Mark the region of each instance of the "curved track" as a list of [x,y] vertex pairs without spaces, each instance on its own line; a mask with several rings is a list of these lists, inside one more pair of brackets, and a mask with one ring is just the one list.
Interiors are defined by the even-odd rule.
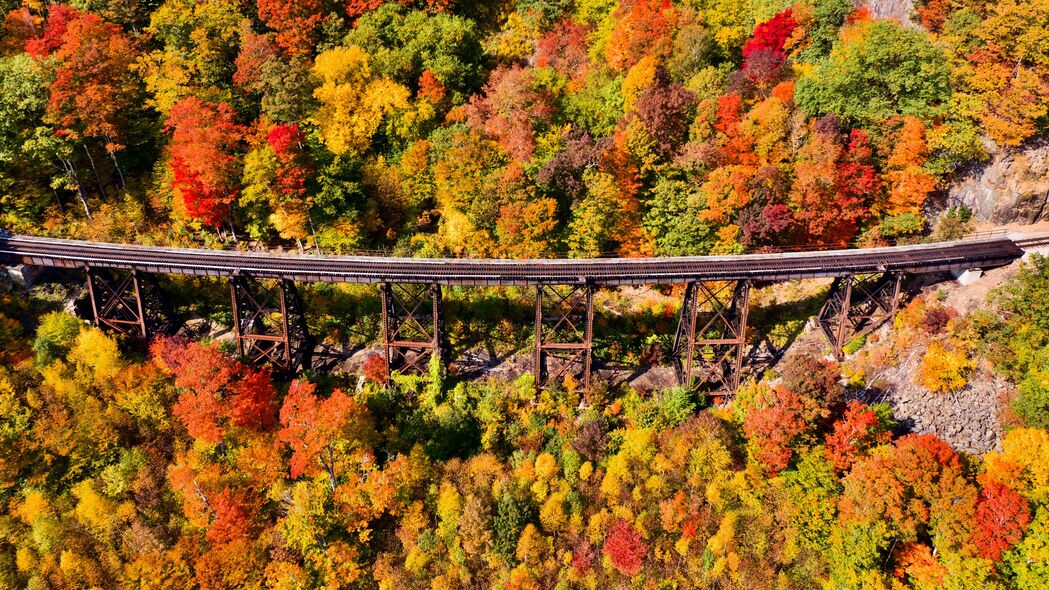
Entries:
[[1001,266],[1023,255],[1024,249],[1008,237],[958,241],[898,247],[752,255],[660,258],[535,260],[473,259],[439,259],[353,256],[309,256],[115,244],[14,235],[0,238],[0,262],[71,268],[123,268],[146,272],[208,276],[242,275],[263,278],[280,278],[307,282],[392,283],[434,283],[446,285],[516,285],[563,284],[626,285],[667,284],[715,280],[751,280],[774,281],[886,272],[920,273]]

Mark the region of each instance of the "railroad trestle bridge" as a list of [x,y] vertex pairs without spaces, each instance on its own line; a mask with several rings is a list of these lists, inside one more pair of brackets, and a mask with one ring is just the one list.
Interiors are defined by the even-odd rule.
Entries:
[[686,285],[672,352],[681,384],[714,392],[729,393],[739,385],[747,343],[750,290],[756,284],[816,278],[834,278],[828,297],[816,319],[839,359],[847,342],[892,319],[905,295],[904,276],[1002,266],[1024,255],[1024,243],[1004,236],[897,247],[701,257],[521,260],[404,258],[365,256],[318,256],[127,245],[0,234],[0,263],[85,270],[94,323],[99,327],[145,339],[162,331],[164,301],[153,275],[176,274],[225,278],[229,281],[235,338],[239,354],[250,362],[270,364],[278,371],[291,372],[302,366],[312,344],[296,282],[368,283],[380,285],[383,343],[387,369],[423,373],[434,356],[447,363],[442,304],[442,286],[524,286],[536,289],[533,364],[536,386],[541,389],[561,382],[570,374],[585,390],[591,383],[595,290],[604,286]]

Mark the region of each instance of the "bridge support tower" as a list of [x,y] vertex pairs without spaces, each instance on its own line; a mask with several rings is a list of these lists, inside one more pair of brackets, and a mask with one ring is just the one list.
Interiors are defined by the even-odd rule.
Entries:
[[237,274],[230,279],[234,329],[238,354],[253,364],[269,364],[278,372],[289,373],[308,362],[309,347],[311,342],[304,315],[304,308],[293,281],[285,279],[263,281]]
[[542,284],[537,287],[535,326],[534,373],[536,386],[539,391],[562,383],[569,375],[587,392],[590,388],[591,382],[594,308],[593,303],[594,286],[589,284],[567,285],[554,285]]
[[687,284],[674,343],[674,355],[679,385],[712,393],[732,395],[739,385],[747,341],[750,281],[691,282]]
[[847,276],[836,278],[833,283],[828,297],[817,318],[818,323],[831,345],[835,356],[840,360],[844,359],[844,347],[850,340],[868,334],[890,319],[896,314],[903,295],[902,286],[903,272],[889,272]]
[[386,365],[389,373],[395,370],[406,373],[427,374],[431,360],[436,357],[443,364],[446,360],[444,341],[444,324],[441,286],[437,284],[416,284],[382,283],[381,288],[382,326]]
[[86,267],[86,281],[93,314],[93,322],[98,327],[144,340],[166,327],[166,321],[169,317],[158,285],[152,275],[134,270],[124,271]]

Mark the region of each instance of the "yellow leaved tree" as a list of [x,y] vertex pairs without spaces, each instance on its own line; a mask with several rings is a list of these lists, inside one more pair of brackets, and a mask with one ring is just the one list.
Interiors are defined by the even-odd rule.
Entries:
[[384,78],[375,78],[372,74],[367,53],[357,46],[331,48],[317,56],[313,71],[323,82],[313,93],[320,103],[320,108],[314,113],[313,120],[319,127],[322,140],[331,152],[338,155],[357,155],[365,151],[380,125],[384,117],[408,106],[409,90],[403,86]]

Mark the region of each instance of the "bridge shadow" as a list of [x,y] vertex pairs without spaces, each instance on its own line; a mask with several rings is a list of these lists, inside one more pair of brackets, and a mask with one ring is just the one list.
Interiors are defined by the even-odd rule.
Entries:
[[444,299],[445,327],[453,374],[462,379],[469,379],[482,376],[523,354],[529,354],[534,343],[535,291],[529,288],[505,287],[473,288],[454,287],[445,289]]
[[775,366],[790,347],[804,331],[807,323],[818,314],[827,297],[828,286],[797,300],[786,301],[765,305],[752,307],[749,315],[750,333],[749,337],[750,345],[746,353],[744,364],[752,374],[760,375],[760,373]]

